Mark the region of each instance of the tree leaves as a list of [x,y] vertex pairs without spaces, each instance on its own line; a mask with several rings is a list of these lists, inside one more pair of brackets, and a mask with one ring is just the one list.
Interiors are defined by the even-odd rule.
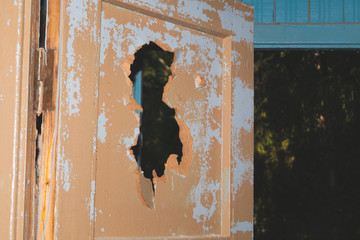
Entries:
[[360,167],[360,142],[358,138],[360,131],[360,53],[355,51],[256,51],[255,57],[255,239],[360,239],[360,221],[355,216],[360,216],[360,192],[356,183],[360,181],[360,175],[357,171]]

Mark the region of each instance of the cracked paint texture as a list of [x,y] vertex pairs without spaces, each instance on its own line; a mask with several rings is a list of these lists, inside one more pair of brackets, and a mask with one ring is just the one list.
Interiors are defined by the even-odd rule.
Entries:
[[[175,2],[135,0],[119,0],[80,2],[73,0],[66,0],[63,7],[65,20],[62,46],[62,73],[59,146],[64,147],[65,153],[58,174],[59,183],[58,206],[71,205],[73,209],[78,208],[81,213],[75,217],[81,224],[75,228],[65,221],[72,216],[70,212],[58,211],[55,226],[58,239],[63,239],[70,234],[76,234],[77,239],[86,239],[89,225],[95,227],[94,235],[89,237],[146,237],[215,236],[225,233],[232,239],[252,239],[253,138],[253,10],[236,1],[224,0],[215,1],[181,0]],[[163,97],[164,102],[176,110],[176,118],[180,127],[180,136],[189,160],[186,166],[179,165],[169,158],[166,166],[165,177],[155,178],[156,195],[153,199],[153,209],[147,209],[139,199],[136,191],[139,174],[135,160],[129,149],[136,143],[140,122],[135,110],[139,109],[132,96],[132,83],[127,77],[135,52],[151,40],[165,50],[174,52],[173,76],[166,88]],[[206,84],[196,85],[196,76],[201,76]],[[131,6],[136,10],[125,9]]]
[[[102,194],[97,195],[97,208],[101,208],[106,214],[97,217],[95,236],[112,237],[122,234],[128,236],[140,236],[162,223],[170,226],[160,230],[162,236],[173,235],[168,230],[178,228],[175,222],[164,213],[171,211],[184,223],[177,234],[219,234],[221,225],[221,164],[223,87],[222,78],[225,70],[223,60],[224,56],[223,43],[219,37],[182,27],[178,24],[144,16],[104,2],[101,20],[100,81],[99,106],[106,105],[107,117],[106,125],[107,139],[106,144],[98,137],[98,151],[97,182],[101,187]],[[152,211],[148,212],[136,196],[136,164],[128,148],[136,142],[139,124],[137,116],[130,105],[132,94],[131,84],[127,78],[131,58],[137,50],[152,40],[165,50],[175,52],[175,59],[173,69],[174,78],[170,82],[163,98],[169,106],[176,109],[176,116],[185,123],[191,136],[184,144],[191,148],[192,160],[187,173],[181,177],[169,169],[165,171],[165,178],[156,182],[156,194]],[[233,110],[233,129],[239,131],[243,128],[250,132],[252,127],[252,90],[238,78],[233,83],[234,101],[239,102],[239,107]],[[180,1],[178,11],[190,17],[195,16],[207,21],[207,11],[216,10],[208,4],[197,1]],[[235,141],[233,148],[239,156],[233,170],[238,172],[233,178],[232,190],[237,191],[245,177],[252,171],[251,158],[247,166],[242,159]],[[236,35],[235,39],[251,45],[252,24],[244,20],[244,13],[237,12],[235,19],[244,22],[241,37]],[[234,28],[234,18],[226,19],[230,8],[226,5],[219,15],[227,28]],[[201,88],[194,87],[194,80],[200,74],[207,83]],[[135,220],[132,226],[136,226],[136,220],[141,219],[148,224],[137,227],[118,227]],[[127,179],[127,186],[116,192],[110,182],[121,185],[122,179]],[[99,107],[99,130],[103,132],[103,108]],[[120,217],[120,213],[126,214],[131,212],[133,218],[125,220]],[[137,1],[147,6],[161,9],[161,2],[155,7],[152,3]],[[108,226],[106,232],[101,232],[101,226]],[[131,209],[127,207],[130,202],[135,207]],[[127,194],[125,198],[121,191],[125,191]],[[115,220],[119,225],[112,225]]]
[[[96,97],[97,91],[97,78],[98,72],[96,68],[98,54],[96,50],[98,45],[97,11],[100,4],[96,0],[86,1],[66,0],[61,2],[61,16],[59,52],[59,74],[58,78],[60,82],[59,90],[59,116],[58,121],[59,125],[58,136],[56,144],[56,157],[57,161],[56,176],[56,197],[54,227],[54,239],[86,239],[88,238],[88,231],[81,231],[82,228],[89,229],[89,225],[94,221],[94,212],[93,202],[95,197],[94,178],[93,170],[96,151],[97,131],[97,122],[98,118]],[[68,206],[72,211],[65,211],[63,206]],[[73,232],[70,238],[67,231]],[[65,219],[73,219],[72,223]],[[76,231],[71,230],[76,227]]]
[[[184,222],[188,222],[188,226],[184,226],[183,234],[191,234],[208,232],[213,233],[219,232],[219,225],[215,223],[220,221],[221,136],[222,84],[221,86],[223,52],[221,39],[214,36],[184,28],[172,23],[160,21],[154,18],[147,18],[135,13],[128,12],[108,4],[103,4],[100,57],[101,69],[99,106],[105,104],[108,112],[106,125],[107,141],[104,145],[99,137],[98,155],[97,182],[107,194],[97,197],[97,208],[101,208],[105,212],[111,212],[111,218],[106,214],[97,217],[96,226],[108,226],[105,235],[97,228],[96,234],[102,236],[116,236],[120,233],[129,236],[136,236],[138,231],[147,232],[152,228],[152,224],[140,228],[112,227],[111,221],[125,221],[113,215],[117,212],[133,212],[134,218],[125,220],[134,222],[138,218],[147,219],[154,224],[171,221],[165,217],[165,212],[175,208],[179,209],[177,214]],[[136,113],[129,106],[132,90],[123,63],[142,46],[153,41],[165,50],[175,52],[175,59],[173,69],[174,78],[170,81],[169,86],[164,96],[166,102],[170,107],[175,108],[177,117],[185,123],[192,138],[183,143],[193,154],[188,170],[184,178],[166,169],[165,178],[171,179],[172,183],[157,181],[156,186],[156,195],[154,201],[155,209],[144,216],[144,207],[136,195],[136,166],[129,152],[129,143],[134,144],[137,136],[133,129],[138,129],[139,125]],[[124,198],[121,192],[114,194],[113,187],[109,184],[109,178],[116,182],[124,178],[128,179],[129,190],[122,189],[129,194]],[[200,89],[196,89],[193,80],[198,73],[207,81],[207,85]],[[130,201],[139,206],[134,209],[128,209],[126,202]],[[192,222],[199,223],[197,229],[191,228]],[[170,236],[169,229],[164,229],[163,234]],[[169,187],[174,190],[170,195],[166,192]],[[99,118],[99,127],[102,117],[102,112],[101,107]],[[177,194],[180,188],[185,196]],[[106,198],[110,191],[113,197]],[[151,221],[150,218],[156,218],[158,221]],[[194,216],[188,220],[185,216]],[[172,229],[176,228],[175,223]]]

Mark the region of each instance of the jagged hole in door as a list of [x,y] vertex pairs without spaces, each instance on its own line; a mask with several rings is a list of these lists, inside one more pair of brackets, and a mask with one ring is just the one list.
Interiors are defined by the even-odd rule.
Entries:
[[169,77],[172,73],[170,68],[174,60],[174,53],[164,50],[154,43],[151,42],[142,46],[135,54],[135,59],[131,67],[131,73],[129,77],[133,83],[135,100],[142,106],[143,110],[140,114],[140,132],[137,143],[131,148],[140,169],[143,171],[144,177],[152,180],[153,193],[155,193],[153,178],[164,176],[165,164],[168,158],[172,154],[176,154],[179,165],[183,155],[183,145],[179,136],[179,126],[175,119],[175,110],[167,105],[162,99],[165,85],[168,81]]

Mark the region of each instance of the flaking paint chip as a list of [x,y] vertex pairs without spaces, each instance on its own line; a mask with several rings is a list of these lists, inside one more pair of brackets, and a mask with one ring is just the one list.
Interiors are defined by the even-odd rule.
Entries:
[[197,74],[196,73],[195,84],[196,88],[202,88],[206,86],[207,85],[206,81],[201,75]]

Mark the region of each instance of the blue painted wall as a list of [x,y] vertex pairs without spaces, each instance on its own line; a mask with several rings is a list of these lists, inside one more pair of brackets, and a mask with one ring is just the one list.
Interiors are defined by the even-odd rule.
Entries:
[[255,48],[262,48],[266,49],[273,48],[303,48],[307,49],[322,48],[335,49],[333,48],[360,49],[360,0],[239,0],[245,3],[254,6],[255,16]]
[[360,0],[239,0],[247,4],[253,5],[255,9],[255,23],[261,24],[292,23],[360,23]]
[[345,0],[344,5],[344,21],[348,23],[351,22],[360,22],[360,0]]

